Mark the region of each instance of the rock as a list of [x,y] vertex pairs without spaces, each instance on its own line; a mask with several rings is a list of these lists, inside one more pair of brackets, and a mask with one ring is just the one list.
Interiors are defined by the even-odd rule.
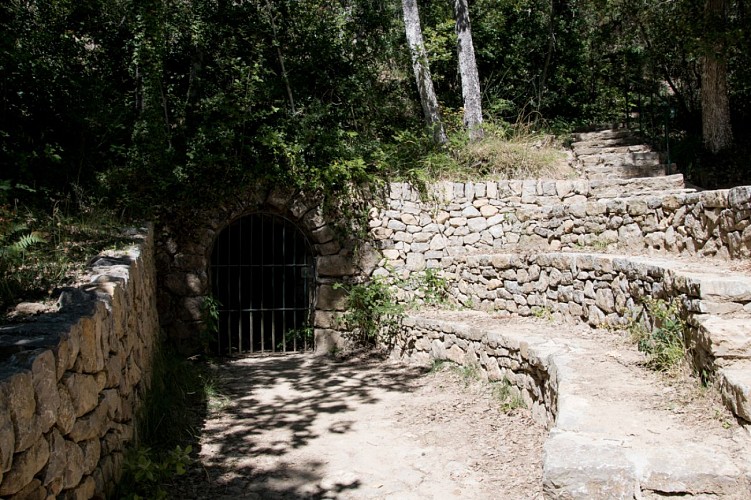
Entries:
[[57,426],[63,435],[67,435],[73,427],[76,419],[76,411],[69,393],[66,387],[62,383],[58,387],[58,392],[60,399],[60,405],[58,411],[58,415]]
[[35,475],[44,467],[48,460],[50,455],[50,448],[48,442],[41,436],[37,441],[33,443],[27,450],[17,454],[14,458],[12,469],[4,475],[2,484],[0,484],[0,496],[12,495],[18,492],[31,483]]
[[638,484],[632,464],[627,458],[624,451],[617,446],[609,443],[591,442],[587,436],[577,436],[571,433],[561,433],[551,436],[545,444],[545,463],[543,487],[544,495],[549,498],[583,499],[598,498],[631,498],[638,489]]
[[21,371],[0,382],[0,394],[4,395],[9,408],[15,435],[15,453],[27,450],[37,439],[37,425],[34,418],[36,404],[31,371]]
[[82,372],[91,373],[95,373],[104,369],[104,355],[102,351],[102,347],[101,330],[91,317],[85,317],[80,319],[81,330],[79,358],[76,362],[80,364]]
[[108,409],[105,405],[99,405],[96,409],[85,415],[77,419],[71,431],[67,437],[73,441],[77,442],[103,436],[109,428],[107,415]]
[[83,458],[82,465],[84,474],[91,474],[95,469],[99,461],[101,452],[101,444],[100,439],[94,438],[89,440],[80,442],[79,445],[83,453]]
[[316,269],[319,276],[328,276],[335,277],[350,276],[355,274],[356,270],[351,257],[340,255],[331,255],[329,256],[322,256],[317,258],[317,262]]
[[87,374],[70,373],[64,376],[63,381],[71,400],[76,417],[79,417],[91,411],[97,406],[99,399],[99,388],[95,377]]
[[740,209],[746,209],[751,208],[751,186],[739,186],[729,190],[728,195],[728,203],[731,208]]
[[25,487],[14,495],[8,498],[10,500],[44,500],[48,499],[47,491],[38,479],[34,479]]
[[335,288],[331,285],[323,284],[318,287],[317,309],[328,310],[343,311],[346,306],[347,296],[346,291],[342,288]]
[[7,398],[4,393],[0,390],[0,484],[2,481],[2,474],[10,469],[13,455],[15,450],[15,433],[11,416],[11,410]]

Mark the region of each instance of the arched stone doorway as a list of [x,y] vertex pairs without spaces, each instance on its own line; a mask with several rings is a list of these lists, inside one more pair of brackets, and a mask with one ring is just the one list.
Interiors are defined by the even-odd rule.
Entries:
[[210,263],[210,279],[212,295],[218,303],[219,316],[217,337],[214,342],[216,353],[224,355],[247,353],[269,353],[307,350],[313,347],[313,315],[315,284],[315,260],[312,246],[304,234],[294,223],[282,216],[270,213],[253,213],[236,219],[219,233],[213,245]]

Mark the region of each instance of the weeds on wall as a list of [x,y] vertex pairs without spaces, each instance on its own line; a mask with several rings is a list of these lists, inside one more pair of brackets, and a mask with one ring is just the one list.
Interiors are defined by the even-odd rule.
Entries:
[[643,300],[643,312],[629,325],[629,330],[640,351],[645,353],[647,357],[647,366],[656,371],[669,373],[676,370],[687,361],[685,337],[685,322],[680,318],[678,301],[673,299],[668,301],[645,296]]
[[203,326],[199,334],[199,343],[204,354],[211,354],[211,345],[217,341],[219,330],[219,326],[220,308],[222,304],[215,298],[211,295],[207,295],[204,299],[201,308]]
[[[120,222],[111,211],[101,207],[99,200],[93,200],[78,190],[73,198],[58,199],[51,197],[49,201],[52,208],[48,211],[23,206],[13,196],[20,188],[11,189],[7,182],[0,184],[0,318],[6,313],[8,307],[22,301],[34,301],[54,298],[61,287],[73,283],[89,259],[106,248],[114,248],[130,240],[122,234]],[[35,191],[25,186],[25,190]]]
[[512,385],[508,379],[504,377],[500,382],[496,382],[492,384],[492,395],[500,405],[502,411],[507,414],[512,412],[517,409],[526,408],[526,405],[518,389],[512,386]]
[[509,414],[518,409],[522,409],[527,407],[525,402],[518,388],[514,387],[508,379],[504,377],[501,381],[492,382],[488,383],[482,372],[482,368],[477,363],[459,364],[445,360],[434,360],[427,372],[433,374],[446,370],[453,372],[457,377],[461,379],[466,388],[478,383],[483,391],[488,390],[491,398],[496,402],[503,413]]
[[357,344],[369,346],[375,346],[381,343],[390,344],[396,335],[404,313],[404,307],[396,302],[389,285],[381,278],[377,277],[365,283],[349,284],[336,283],[334,289],[343,289],[346,293],[346,312],[340,316],[341,325],[347,329],[349,338]]

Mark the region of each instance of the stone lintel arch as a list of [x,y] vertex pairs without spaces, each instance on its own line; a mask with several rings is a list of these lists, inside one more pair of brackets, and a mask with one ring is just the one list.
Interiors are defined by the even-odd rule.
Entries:
[[375,265],[372,258],[359,259],[355,257],[355,248],[363,246],[349,237],[342,238],[335,228],[335,221],[328,220],[323,211],[320,199],[289,189],[280,188],[263,190],[250,188],[217,206],[197,210],[186,220],[166,220],[159,229],[157,254],[159,285],[159,306],[162,325],[169,338],[187,352],[199,347],[199,337],[203,327],[203,302],[210,292],[209,267],[215,240],[222,230],[243,216],[255,213],[275,214],[292,222],[310,242],[315,260],[314,322],[317,352],[325,352],[341,342],[334,319],[337,312],[344,310],[345,300],[342,290],[334,288],[335,283],[369,273]]

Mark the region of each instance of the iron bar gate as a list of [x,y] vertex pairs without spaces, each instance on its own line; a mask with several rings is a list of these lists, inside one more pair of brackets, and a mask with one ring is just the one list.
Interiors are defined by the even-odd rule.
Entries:
[[219,331],[216,340],[217,352],[224,355],[244,353],[297,351],[311,349],[313,345],[313,332],[311,324],[314,284],[314,260],[310,244],[300,230],[291,221],[276,215],[259,213],[242,217],[231,224],[220,233],[214,245],[211,260],[211,279],[213,296],[219,303]]

